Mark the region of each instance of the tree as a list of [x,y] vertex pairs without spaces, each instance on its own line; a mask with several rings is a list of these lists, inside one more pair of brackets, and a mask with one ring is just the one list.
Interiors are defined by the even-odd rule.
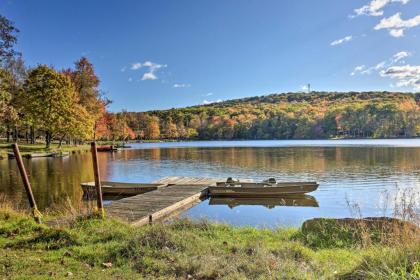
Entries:
[[145,138],[154,140],[155,139],[159,139],[160,135],[159,118],[155,116],[149,116],[147,120],[145,132]]
[[10,73],[4,69],[0,68],[0,131],[6,130],[7,136],[7,141],[9,141],[10,133],[10,125],[18,120],[18,116],[16,108],[12,105],[13,95],[12,96],[13,88],[11,87],[12,83],[12,77]]
[[14,111],[10,104],[11,100],[12,100],[12,96],[10,92],[10,86],[9,88],[10,82],[9,84],[10,77],[9,73],[3,69],[0,68],[0,119],[1,119],[3,123],[8,116],[15,114],[11,111]]
[[0,64],[3,64],[16,55],[20,54],[13,49],[13,48],[17,41],[17,39],[16,34],[20,31],[15,27],[14,27],[12,22],[5,17],[1,15],[0,16]]
[[75,70],[69,69],[61,71],[72,80],[78,99],[79,104],[83,106],[87,110],[94,120],[93,128],[95,131],[95,138],[96,136],[96,127],[101,131],[101,127],[97,127],[96,123],[102,120],[103,121],[106,106],[110,104],[110,100],[101,98],[98,88],[100,82],[99,79],[95,73],[93,65],[90,63],[86,57],[82,57],[81,59],[75,62]]
[[71,80],[66,76],[44,65],[40,65],[30,71],[24,85],[23,98],[26,100],[25,105],[25,111],[33,119],[37,126],[45,132],[46,148],[49,148],[52,140],[57,135],[65,133],[70,133],[74,136],[84,136],[87,130],[83,123],[89,123],[90,115],[84,112],[82,108],[78,107],[78,100]]

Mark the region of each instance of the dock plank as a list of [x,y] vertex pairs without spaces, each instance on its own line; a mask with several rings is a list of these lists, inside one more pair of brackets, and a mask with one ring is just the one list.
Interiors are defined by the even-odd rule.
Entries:
[[203,198],[207,196],[207,192],[208,186],[215,184],[218,179],[206,178],[172,177],[166,177],[154,182],[169,185],[147,193],[121,199],[105,206],[105,210],[107,215],[127,221],[135,225],[144,225],[152,221],[158,220],[170,215],[180,209],[186,209],[198,202]]
[[[157,184],[163,184],[158,189],[145,193],[121,199],[113,202],[105,206],[105,211],[108,216],[119,218],[135,225],[144,225],[157,220],[167,217],[173,214],[189,208],[203,199],[207,197],[208,187],[213,186],[219,181],[223,181],[226,179],[216,178],[186,177],[177,176],[175,177],[164,177],[152,183]],[[247,181],[253,181],[248,179]]]

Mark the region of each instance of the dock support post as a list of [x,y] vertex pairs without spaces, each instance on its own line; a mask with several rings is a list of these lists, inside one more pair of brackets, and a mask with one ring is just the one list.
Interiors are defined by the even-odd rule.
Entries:
[[37,223],[41,223],[41,218],[42,216],[37,207],[35,199],[32,190],[23,161],[20,152],[19,148],[17,143],[13,143],[15,144],[12,144],[14,154],[17,161],[18,166],[21,176],[29,202],[34,218]]
[[95,184],[97,199],[97,210],[100,216],[103,218],[105,213],[104,212],[102,197],[102,196],[99,167],[97,155],[97,151],[96,142],[92,142],[91,145],[91,149],[93,165],[94,173]]

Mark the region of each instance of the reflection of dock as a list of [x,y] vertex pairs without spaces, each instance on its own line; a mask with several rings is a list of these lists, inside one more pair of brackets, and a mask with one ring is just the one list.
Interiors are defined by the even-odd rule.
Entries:
[[242,205],[259,205],[264,206],[270,209],[276,206],[289,206],[312,207],[319,207],[318,203],[313,196],[305,195],[297,195],[293,196],[289,196],[270,198],[234,198],[218,197],[214,197],[210,198],[209,205],[226,205],[232,208]]
[[183,209],[187,209],[207,197],[207,187],[214,184],[221,179],[200,178],[178,177],[166,177],[155,182],[157,184],[166,185],[155,190],[142,194],[115,201],[105,207],[107,215],[125,220],[136,225],[143,225],[156,220],[164,218]]

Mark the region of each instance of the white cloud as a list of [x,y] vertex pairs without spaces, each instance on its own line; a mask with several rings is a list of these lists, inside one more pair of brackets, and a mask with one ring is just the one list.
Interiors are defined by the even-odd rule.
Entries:
[[218,100],[212,101],[207,100],[203,100],[202,104],[207,105],[207,104],[218,103],[222,102],[224,100],[219,99]]
[[[165,64],[161,64],[155,63],[151,61],[146,61],[143,63],[139,62],[135,62],[131,64],[130,69],[135,71],[140,69],[143,68],[145,69],[143,74],[141,80],[157,80],[158,78],[156,74],[157,72],[163,68],[165,68],[168,66]],[[123,72],[128,68],[124,67],[120,70]]]
[[121,72],[125,72],[127,68],[126,66],[125,66],[121,68]]
[[381,71],[380,74],[383,77],[388,77],[396,80],[395,86],[400,87],[412,87],[418,90],[420,89],[420,66],[412,66],[408,64],[401,66],[393,66]]
[[404,32],[403,29],[391,29],[389,32],[389,34],[393,37],[397,38],[402,37],[404,36]]
[[417,16],[410,19],[405,20],[401,19],[401,13],[396,13],[396,14],[388,18],[384,18],[373,28],[376,30],[386,29],[389,30],[390,35],[397,38],[400,37],[404,36],[404,31],[407,29],[420,25],[420,15],[417,15]]
[[365,65],[358,65],[360,66],[356,66],[353,71],[352,73],[351,71],[351,76],[353,76],[357,74],[359,72],[363,71],[365,69]]
[[360,65],[355,67],[353,71],[349,74],[352,76],[359,74],[363,75],[367,74],[367,75],[371,74],[375,71],[377,72],[387,67],[390,67],[394,65],[398,62],[402,62],[401,60],[407,57],[411,56],[412,53],[406,51],[402,51],[395,54],[390,58],[375,65],[370,67],[365,68],[367,67],[364,65]]
[[357,74],[363,75],[365,74],[378,73],[382,77],[386,77],[395,80],[395,83],[392,83],[393,87],[412,87],[415,89],[420,90],[420,66],[412,66],[408,64],[404,65],[395,65],[403,63],[403,59],[409,57],[413,53],[405,51],[401,51],[396,53],[390,58],[375,65],[367,68],[363,65],[356,66],[351,74],[353,76]]
[[361,16],[359,15],[378,16],[382,16],[384,12],[383,9],[385,6],[391,3],[396,2],[403,4],[407,4],[410,0],[372,0],[369,4],[365,5],[360,8],[354,10],[355,14],[355,15],[350,16],[352,17]]
[[148,72],[144,73],[141,79],[142,81],[147,80],[155,80],[159,79],[157,77],[154,73],[155,72]]
[[206,96],[212,96],[213,94],[214,93],[210,92],[205,95]]
[[150,71],[153,72],[154,72],[162,68],[163,68],[167,67],[166,63],[165,65],[159,64],[149,61],[146,61],[143,63],[143,67],[149,67]]
[[346,36],[346,37],[336,40],[330,43],[331,46],[333,46],[341,44],[349,41],[352,40],[352,36]]
[[395,63],[407,57],[411,56],[411,53],[406,51],[402,51],[397,53],[393,56],[393,62]]
[[129,77],[128,80],[130,82],[134,81],[133,80],[132,77]]
[[384,68],[386,64],[386,61],[383,61],[379,63],[373,68],[376,70],[378,70]]
[[176,83],[172,86],[175,88],[188,88],[192,86],[189,84],[178,84]]
[[134,63],[132,64],[130,69],[133,70],[137,70],[141,68],[142,66],[143,65],[139,62]]

